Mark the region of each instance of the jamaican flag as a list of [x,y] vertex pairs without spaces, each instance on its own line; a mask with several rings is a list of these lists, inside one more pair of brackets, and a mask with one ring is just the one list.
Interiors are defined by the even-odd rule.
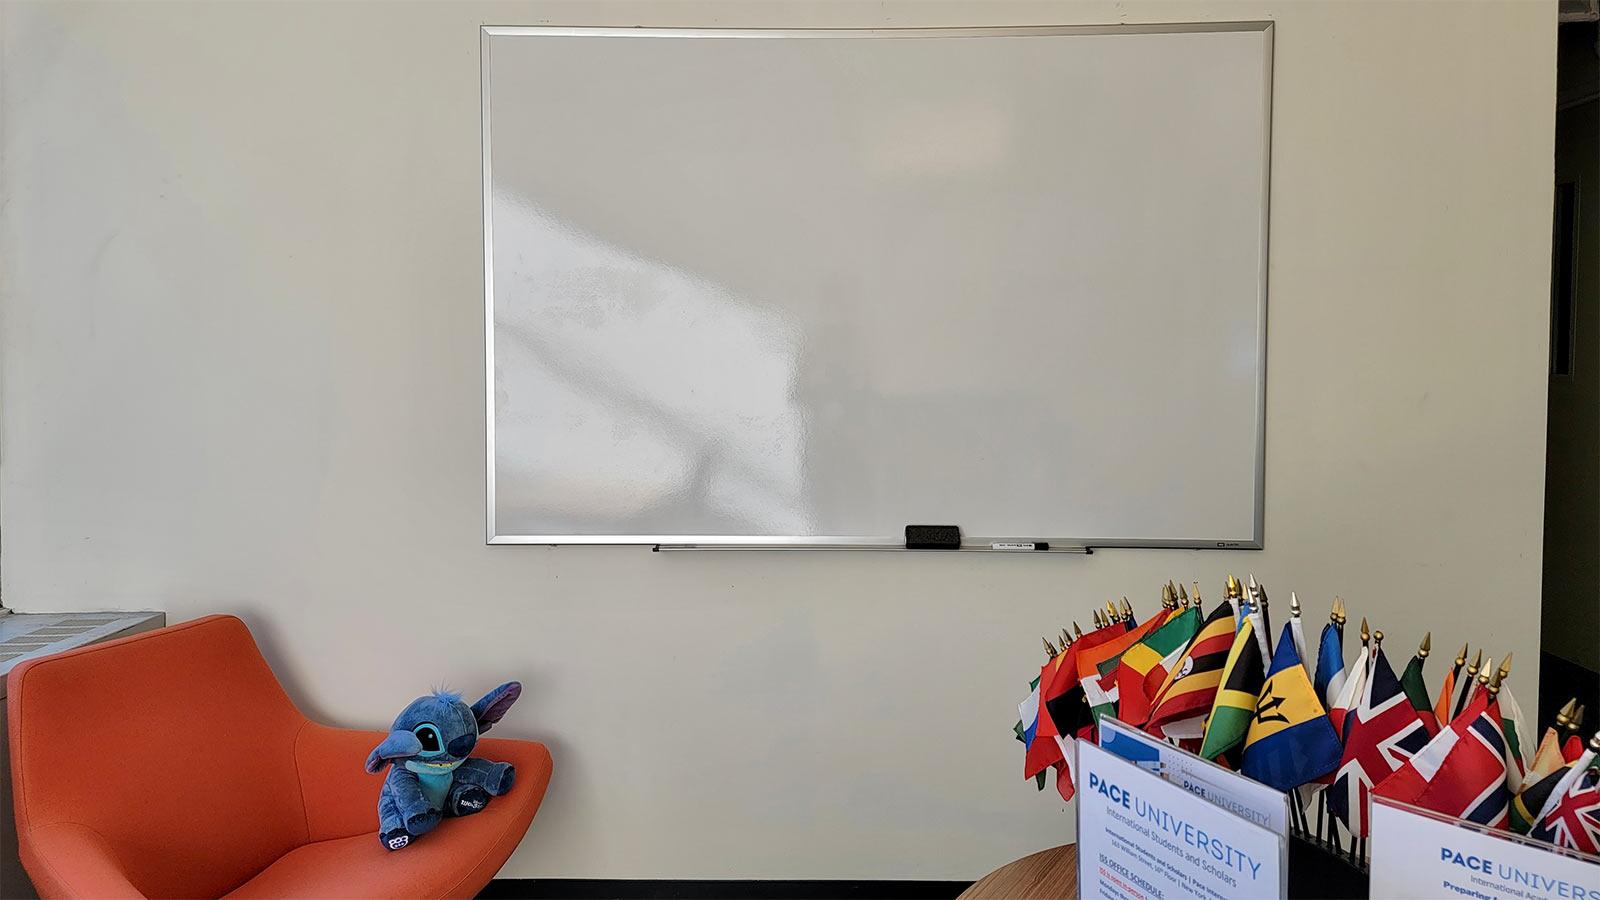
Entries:
[[1238,631],[1225,664],[1221,687],[1217,692],[1206,724],[1200,756],[1213,760],[1243,745],[1255,712],[1257,700],[1266,679],[1260,641],[1256,638],[1254,617],[1246,616]]

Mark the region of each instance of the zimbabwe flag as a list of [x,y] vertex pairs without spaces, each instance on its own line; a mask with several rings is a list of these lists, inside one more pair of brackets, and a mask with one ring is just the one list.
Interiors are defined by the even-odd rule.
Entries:
[[1200,737],[1199,721],[1209,712],[1222,679],[1223,670],[1235,636],[1235,613],[1231,602],[1224,600],[1210,615],[1156,693],[1146,730],[1158,736],[1168,736],[1167,727],[1182,723],[1184,727],[1172,737]]
[[1167,677],[1167,665],[1175,665],[1183,650],[1194,637],[1201,624],[1199,610],[1187,607],[1169,618],[1151,634],[1122,655],[1115,676],[1118,692],[1118,718],[1131,725],[1140,726],[1149,720],[1153,696]]

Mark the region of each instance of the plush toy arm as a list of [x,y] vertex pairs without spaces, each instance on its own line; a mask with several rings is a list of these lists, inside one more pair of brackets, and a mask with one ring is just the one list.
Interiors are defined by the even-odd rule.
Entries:
[[393,766],[387,775],[380,797],[380,822],[387,829],[385,818],[385,803],[393,804],[390,808],[405,829],[414,836],[420,835],[432,829],[440,820],[439,812],[431,807],[424,794],[417,775],[401,766]]
[[510,790],[514,782],[515,769],[510,763],[490,761],[476,757],[468,757],[453,773],[453,781],[481,787],[493,796],[500,796]]

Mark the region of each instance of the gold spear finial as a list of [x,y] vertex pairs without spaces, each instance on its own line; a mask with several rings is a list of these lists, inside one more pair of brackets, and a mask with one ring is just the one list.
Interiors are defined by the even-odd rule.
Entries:
[[1496,675],[1496,682],[1504,682],[1511,670],[1512,653],[1508,652],[1502,661]]
[[1133,621],[1134,613],[1131,603],[1125,595],[1122,599],[1121,612],[1125,621]]
[[[1169,594],[1173,601],[1173,608],[1179,608],[1180,586],[1176,585],[1170,578],[1166,586],[1167,586]],[[1187,602],[1186,596],[1183,602]]]
[[1360,630],[1360,635],[1363,645],[1369,643],[1371,636],[1367,621],[1364,616],[1361,621]]
[[1202,601],[1200,589],[1198,582],[1196,581],[1191,583],[1193,587],[1192,604],[1193,606],[1198,609],[1202,606]]
[[1224,599],[1237,599],[1242,597],[1242,589],[1240,583],[1234,575],[1230,574],[1226,576]]
[[1119,619],[1115,601],[1107,601],[1105,605],[1106,619],[1107,624],[1111,624]]
[[1425,636],[1419,646],[1417,653],[1418,658],[1425,660],[1429,655],[1431,648],[1431,632],[1425,632]]
[[1579,705],[1572,718],[1570,729],[1574,733],[1578,731],[1582,724],[1586,710],[1586,705]]
[[1103,614],[1099,608],[1092,608],[1092,618],[1094,626],[1097,629],[1104,627]]
[[1084,636],[1080,626],[1074,621],[1072,624],[1074,639],[1080,639]]
[[1485,662],[1478,672],[1477,679],[1480,686],[1488,684],[1491,677],[1491,671],[1495,665],[1492,657],[1485,660]]
[[1160,591],[1160,596],[1161,604],[1163,609],[1170,609],[1170,597],[1168,585],[1162,584]]
[[1555,719],[1558,730],[1566,730],[1571,722],[1577,707],[1577,700],[1574,696],[1568,703],[1561,707],[1556,714]]
[[1454,667],[1459,668],[1465,664],[1467,652],[1469,648],[1468,644],[1464,643],[1460,651],[1457,655],[1454,661]]
[[1053,646],[1048,638],[1042,638],[1044,647],[1049,658],[1054,658],[1059,652],[1055,646]]
[[1291,591],[1290,609],[1291,613],[1291,617],[1297,619],[1301,617],[1301,608],[1296,593]]
[[1059,638],[1060,646],[1063,651],[1069,647],[1073,641],[1072,637],[1068,629],[1064,627],[1060,630]]
[[1177,588],[1180,602],[1185,606],[1189,606],[1191,602],[1188,594],[1184,587],[1180,584]]
[[1486,687],[1490,694],[1491,698],[1499,692],[1503,682],[1503,678],[1506,671],[1507,671],[1503,665],[1493,675],[1489,680]]
[[1346,614],[1346,607],[1342,598],[1336,596],[1334,603],[1334,611],[1332,616],[1334,623],[1342,628],[1347,619]]
[[1475,658],[1468,666],[1467,671],[1469,680],[1478,673],[1483,661],[1483,652],[1481,648],[1477,652]]

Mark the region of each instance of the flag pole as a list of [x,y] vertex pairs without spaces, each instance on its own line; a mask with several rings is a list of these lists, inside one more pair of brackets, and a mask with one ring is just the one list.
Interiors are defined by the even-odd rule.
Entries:
[[[1371,633],[1366,619],[1364,616],[1361,621],[1360,634],[1363,649],[1369,648],[1371,637]],[[1367,654],[1366,664],[1367,670],[1364,674],[1369,675],[1376,652]]]
[[1458,716],[1465,707],[1476,676],[1481,666],[1483,659],[1483,652],[1480,647],[1472,663],[1467,666],[1467,675],[1451,715],[1452,720]]
[[[1326,847],[1336,848],[1338,833],[1326,804],[1326,788],[1317,792],[1318,801],[1317,806],[1318,829],[1319,837]],[[1343,645],[1343,630],[1344,620],[1342,600],[1336,596],[1330,607],[1330,622],[1334,625],[1339,636],[1341,649]]]
[[1269,604],[1269,599],[1263,585],[1256,581],[1252,573],[1247,575],[1254,604],[1260,613],[1263,632],[1262,639],[1264,655],[1264,665],[1270,667],[1273,650],[1272,630],[1270,621]]
[[1469,645],[1465,642],[1460,651],[1455,658],[1451,675],[1451,682],[1458,680],[1462,669],[1465,663]]

